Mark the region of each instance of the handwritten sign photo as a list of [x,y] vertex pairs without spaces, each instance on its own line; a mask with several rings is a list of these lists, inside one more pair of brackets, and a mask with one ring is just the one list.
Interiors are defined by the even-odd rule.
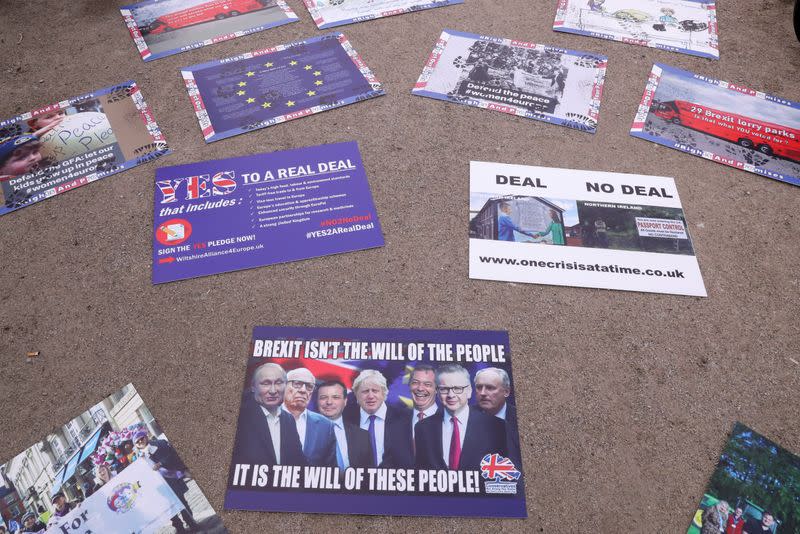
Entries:
[[149,108],[135,82],[129,81],[119,85],[103,89],[31,111],[0,123],[0,185],[3,203],[0,207],[0,216],[108,176],[161,157],[170,152],[164,137],[155,121]]

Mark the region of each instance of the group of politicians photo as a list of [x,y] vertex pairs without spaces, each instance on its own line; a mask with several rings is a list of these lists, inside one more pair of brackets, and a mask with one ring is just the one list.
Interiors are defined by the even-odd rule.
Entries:
[[[350,467],[408,468],[447,470],[478,470],[482,459],[488,454],[498,454],[521,466],[515,406],[508,402],[511,392],[511,382],[507,371],[497,367],[487,367],[477,370],[473,375],[462,365],[448,363],[436,367],[420,363],[409,373],[408,384],[412,407],[387,403],[387,378],[377,369],[363,369],[353,381],[351,398],[345,384],[339,380],[319,381],[310,370],[301,367],[287,371],[277,363],[263,363],[254,370],[243,399],[233,453],[233,464],[272,464]],[[313,402],[319,413],[309,409]]]

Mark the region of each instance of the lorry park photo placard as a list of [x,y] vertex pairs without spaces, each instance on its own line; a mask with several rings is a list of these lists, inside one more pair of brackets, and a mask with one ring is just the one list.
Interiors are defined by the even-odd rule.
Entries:
[[455,4],[462,4],[465,0],[303,0],[304,3],[318,28],[323,29],[360,22],[369,20]]
[[153,249],[153,284],[383,246],[384,240],[358,147],[354,141],[285,151],[160,168],[156,171]]
[[713,59],[719,59],[716,13],[715,1],[694,0],[560,0],[553,30],[650,47]]
[[8,120],[0,121],[0,187],[3,191],[0,216],[108,176],[156,159],[171,152],[137,84],[132,80],[118,85],[105,88],[31,111]]
[[149,61],[212,44],[240,37],[299,20],[297,16],[283,0],[147,0],[120,8],[122,15],[142,59]]
[[332,33],[325,35],[248,53],[232,58],[195,65],[182,69],[183,80],[195,110],[205,141],[210,142],[380,96],[385,94],[381,85],[342,33]]
[[655,64],[652,69],[639,107],[630,132],[632,136],[647,140],[719,163],[800,187],[800,103],[661,64]]
[[582,170],[561,169],[474,161],[470,165],[469,276],[474,279],[519,282],[699,296],[707,295],[676,187],[672,178]]
[[522,41],[477,35],[450,30],[443,30],[411,94],[501,112],[560,125],[592,133],[596,131],[607,63],[607,58],[601,55],[546,46]]
[[525,485],[508,333],[504,331],[272,327],[255,327],[240,396],[241,401],[225,499],[225,510],[384,515],[526,518]]
[[224,534],[228,531],[192,476],[190,471],[133,385],[128,384],[69,421],[53,429],[38,441],[0,466],[6,502],[0,524],[5,529],[7,519],[10,534],[161,534],[171,532],[192,532],[206,534]]

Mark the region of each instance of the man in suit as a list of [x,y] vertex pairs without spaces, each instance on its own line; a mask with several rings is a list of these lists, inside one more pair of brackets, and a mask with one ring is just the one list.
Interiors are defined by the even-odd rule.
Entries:
[[382,468],[412,468],[414,464],[413,453],[413,442],[411,436],[411,414],[409,410],[390,407],[385,402],[388,391],[386,378],[377,370],[368,369],[361,372],[352,383],[358,406],[344,412],[345,420],[369,432],[374,464]]
[[475,387],[478,407],[485,413],[500,418],[506,422],[506,437],[509,457],[516,465],[520,465],[521,461],[519,438],[517,423],[516,407],[506,402],[511,392],[511,385],[509,375],[504,369],[492,367],[479,370],[475,375]]
[[329,381],[320,385],[317,390],[317,404],[321,413],[333,423],[337,444],[337,452],[336,457],[339,468],[343,470],[349,467],[375,467],[373,451],[371,446],[369,433],[355,425],[343,421],[342,414],[347,402],[347,391],[345,385],[338,381]]
[[472,393],[469,373],[465,368],[457,364],[446,364],[436,369],[436,382],[438,395],[444,409],[419,423],[416,428],[416,466],[421,469],[454,470],[479,470],[481,461],[486,454],[497,453],[503,456],[507,456],[505,424],[501,419],[485,414],[475,407],[467,406]]
[[434,367],[428,364],[418,364],[410,374],[409,387],[413,404],[411,423],[412,423],[412,441],[414,436],[416,425],[422,420],[435,414],[439,409],[436,399],[435,371]]
[[283,368],[274,363],[265,363],[254,371],[249,390],[243,399],[238,420],[232,460],[232,464],[285,465],[307,465],[294,419],[289,413],[282,410],[287,382],[287,375]]
[[298,435],[302,445],[302,451],[309,465],[334,467],[337,465],[336,458],[336,439],[333,425],[325,416],[306,410],[317,381],[313,374],[305,368],[298,368],[287,373],[287,384],[285,392],[283,409],[292,415],[295,422]]

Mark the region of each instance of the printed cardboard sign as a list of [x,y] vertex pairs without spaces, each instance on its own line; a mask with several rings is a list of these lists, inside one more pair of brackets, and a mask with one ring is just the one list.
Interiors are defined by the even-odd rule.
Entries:
[[660,64],[655,64],[652,70],[630,133],[634,136],[732,167],[794,185],[800,187],[800,103]]
[[469,266],[470,278],[478,279],[704,296],[706,292],[676,187],[672,178],[627,174],[539,167],[472,161],[470,175]]
[[148,61],[247,35],[299,20],[295,14],[283,0],[149,0],[126,6],[120,9],[132,37],[143,60]]
[[764,436],[740,423],[736,423],[704,494],[693,516],[686,534],[699,534],[707,532],[723,532],[733,534],[786,534],[800,532],[800,485],[800,458]]
[[351,251],[383,246],[384,241],[361,158],[355,141],[162,168],[156,172],[153,260],[153,284]]
[[206,143],[383,95],[383,88],[343,34],[332,34],[248,53],[232,58],[188,67],[182,70],[183,79],[197,115]]
[[164,138],[135,82],[129,81],[119,85],[103,89],[31,111],[0,123],[0,185],[3,195],[3,203],[0,207],[0,216],[97,180],[158,158],[170,152]]
[[20,532],[34,534],[155,534],[177,530],[211,534],[226,534],[227,530],[191,476],[190,472],[133,386],[129,384],[50,433],[27,449],[0,466],[8,502],[18,515]]
[[465,0],[303,0],[306,6],[319,29],[323,29],[390,16],[461,3]]
[[245,376],[224,508],[229,509],[356,514],[503,517],[526,517],[524,482],[508,334],[500,331],[476,331],[255,327]]
[[412,93],[416,95],[493,110],[595,133],[607,62],[604,56],[518,41],[445,30],[441,35]]
[[716,6],[713,1],[691,0],[560,0],[553,29],[559,31],[612,40],[714,59],[719,59],[716,13]]

